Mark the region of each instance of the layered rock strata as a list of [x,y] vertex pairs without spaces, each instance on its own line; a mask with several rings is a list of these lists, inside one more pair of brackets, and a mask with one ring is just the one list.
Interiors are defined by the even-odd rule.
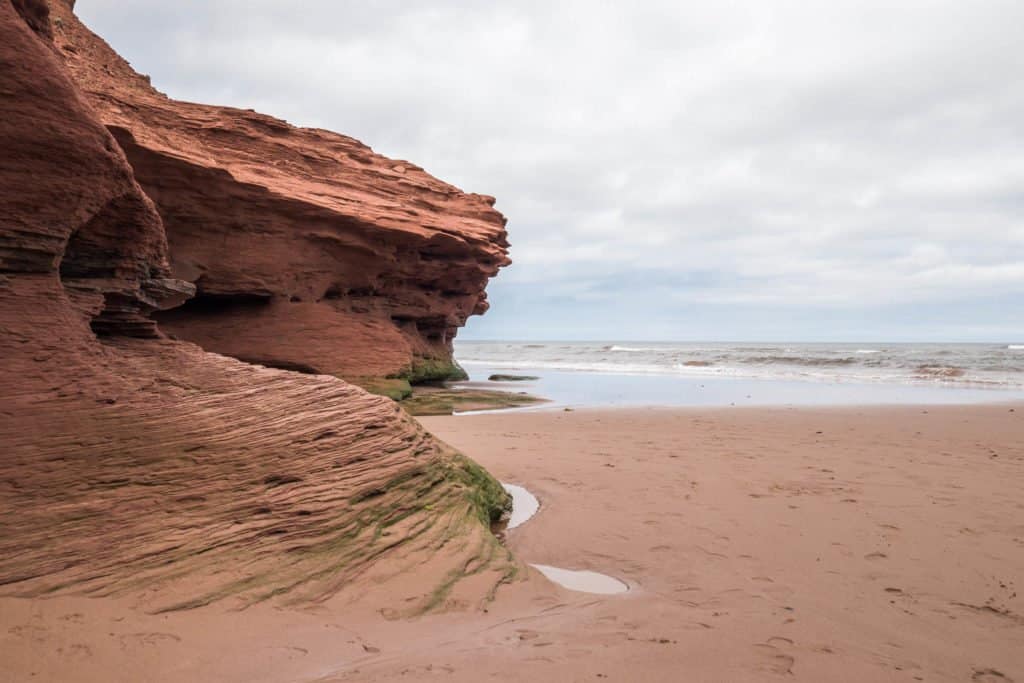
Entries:
[[245,110],[175,101],[157,91],[110,47],[80,23],[65,2],[53,0],[54,39],[77,84],[124,151],[141,186],[156,205],[166,227],[173,277],[192,283],[198,291],[188,304],[158,316],[163,330],[210,350],[270,366],[338,376],[367,383],[367,377],[402,377],[415,381],[451,378],[461,373],[452,360],[451,340],[469,316],[486,311],[485,284],[508,260],[504,217],[493,209],[494,198],[464,192],[437,180],[409,162],[386,159],[354,139],[323,130],[297,128],[269,116]]
[[[0,0],[0,309],[0,594],[32,597],[60,592],[137,595],[155,610],[192,607],[227,597],[246,603],[259,599],[319,600],[355,589],[361,576],[384,588],[404,573],[418,572],[403,595],[380,593],[407,611],[426,610],[453,599],[464,584],[473,586],[459,599],[480,599],[516,569],[488,529],[507,501],[496,481],[426,432],[392,403],[328,375],[314,376],[256,366],[163,337],[147,313],[179,304],[194,291],[190,279],[173,277],[161,216],[135,178],[122,148],[75,86],[49,36],[62,30],[39,0]],[[197,278],[200,295],[239,293],[222,265],[209,268],[210,281]]]

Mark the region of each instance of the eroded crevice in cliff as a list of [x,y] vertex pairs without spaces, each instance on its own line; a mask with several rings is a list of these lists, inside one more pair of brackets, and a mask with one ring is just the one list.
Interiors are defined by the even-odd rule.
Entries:
[[52,39],[52,31],[49,18],[50,12],[45,0],[11,0],[12,6],[30,28],[41,37],[47,40]]
[[197,293],[190,299],[179,306],[159,314],[168,319],[178,316],[210,316],[215,317],[236,312],[266,307],[270,302],[271,297],[270,293],[253,292],[226,294],[213,294],[204,292],[201,286],[197,287]]
[[317,368],[300,363],[271,359],[242,357],[238,359],[244,362],[260,366],[304,374],[312,375],[323,374]]
[[139,222],[138,217],[151,215],[153,210],[147,199],[137,190],[111,199],[95,214],[73,232],[64,246],[57,269],[63,286],[69,298],[87,320],[95,333],[102,336],[121,335],[150,338],[159,336],[155,322],[148,317],[152,311],[179,305],[194,293],[194,287],[190,284],[169,278],[167,266],[163,263],[164,246],[162,240],[150,237],[151,226]]

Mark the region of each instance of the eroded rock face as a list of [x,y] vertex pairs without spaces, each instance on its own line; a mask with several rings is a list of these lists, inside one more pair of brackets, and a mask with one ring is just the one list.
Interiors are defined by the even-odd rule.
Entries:
[[[146,312],[182,301],[192,289],[171,277],[161,217],[136,181],[118,143],[79,94],[49,40],[43,3],[0,0],[0,281],[0,567],[0,594],[32,597],[57,591],[138,595],[152,610],[194,606],[222,598],[316,600],[349,590],[402,604],[402,610],[429,609],[458,589],[454,579],[471,573],[502,581],[512,562],[489,533],[488,520],[506,501],[490,476],[427,434],[392,402],[337,379],[258,367],[161,337]],[[411,565],[425,568],[415,585],[419,600],[388,593],[388,582]]]
[[17,273],[46,287],[59,277],[67,298],[97,330],[155,337],[155,325],[147,315],[158,307],[179,302],[194,289],[189,284],[171,282],[164,231],[152,203],[137,184],[120,148],[109,133],[95,123],[91,110],[68,80],[47,40],[50,33],[46,4],[21,0],[3,3],[7,35],[2,56],[4,115],[0,121],[3,154],[0,159],[0,217],[3,229],[0,235],[0,269],[6,273]]
[[397,375],[420,379],[452,375],[451,341],[468,316],[486,311],[485,284],[508,260],[504,217],[493,209],[494,198],[464,192],[437,180],[409,162],[388,160],[357,141],[328,131],[296,128],[272,117],[250,111],[174,101],[161,94],[59,2],[54,2],[55,39],[77,83],[126,153],[139,182],[157,206],[166,227],[173,275],[196,285],[197,295],[189,304],[158,316],[163,330],[214,351],[273,366],[331,374],[352,379]]

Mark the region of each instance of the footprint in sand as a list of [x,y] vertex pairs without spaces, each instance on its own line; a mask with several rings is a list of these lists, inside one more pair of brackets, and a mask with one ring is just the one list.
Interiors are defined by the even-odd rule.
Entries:
[[984,683],[1013,683],[1013,679],[999,671],[990,667],[985,669],[977,669],[976,668],[970,680]]
[[753,645],[755,649],[761,657],[763,661],[757,668],[761,671],[779,675],[793,675],[792,669],[796,661],[794,657],[784,652],[774,644],[767,642]]
[[790,646],[794,645],[794,641],[789,638],[777,636],[772,636],[774,637],[769,638],[767,642],[768,644],[778,646],[788,645]]
[[69,646],[66,651],[64,648],[57,648],[57,652],[72,657],[92,657],[92,650],[89,645],[78,643],[74,643]]
[[413,674],[428,674],[443,673],[449,675],[453,674],[457,671],[454,667],[447,665],[440,665],[429,664],[419,666],[406,668],[401,670],[401,676],[407,676]]
[[8,633],[14,636],[27,639],[36,642],[44,642],[50,630],[45,627],[34,624],[16,625],[8,629]]
[[142,632],[140,633],[126,634],[119,636],[122,649],[127,649],[134,646],[155,646],[159,644],[171,642],[181,642],[181,638],[174,634],[158,632]]

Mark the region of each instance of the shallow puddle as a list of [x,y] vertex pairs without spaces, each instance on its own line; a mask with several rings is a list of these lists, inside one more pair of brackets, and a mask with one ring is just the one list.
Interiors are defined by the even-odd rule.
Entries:
[[[615,594],[627,592],[630,588],[627,584],[613,577],[587,570],[571,570],[544,565],[530,564],[548,579],[570,590],[599,594]],[[538,512],[540,505],[536,497],[522,486],[502,482],[502,486],[511,496],[513,500],[512,512],[505,529],[512,529],[524,523]]]
[[550,580],[570,590],[599,594],[615,594],[627,592],[630,588],[627,584],[613,577],[587,570],[572,570],[536,564],[530,564]]
[[506,527],[508,529],[512,529],[522,524],[532,517],[539,509],[540,505],[536,497],[523,487],[518,485],[506,483],[502,483],[503,488],[510,494],[513,500],[513,507],[512,512]]

